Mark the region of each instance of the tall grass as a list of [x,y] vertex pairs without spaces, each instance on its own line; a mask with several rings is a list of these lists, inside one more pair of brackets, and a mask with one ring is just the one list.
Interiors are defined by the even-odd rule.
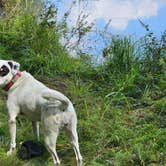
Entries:
[[7,18],[1,19],[0,30],[0,36],[1,48],[2,52],[1,54],[1,58],[6,59],[13,59],[19,61],[24,69],[28,68],[32,73],[42,74],[48,73],[52,67],[52,66],[56,67],[55,59],[63,59],[60,61],[66,61],[67,52],[63,48],[60,43],[60,36],[56,28],[56,21],[55,19],[50,22],[50,15],[53,17],[56,13],[51,12],[49,7],[45,12],[41,9],[37,13],[35,12],[36,8],[35,7],[27,8],[28,7],[23,8],[21,4],[17,3],[15,7],[15,11],[5,17]]

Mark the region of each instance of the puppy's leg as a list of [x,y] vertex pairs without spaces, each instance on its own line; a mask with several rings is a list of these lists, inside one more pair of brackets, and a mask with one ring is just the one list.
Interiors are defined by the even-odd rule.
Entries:
[[48,110],[43,110],[42,113],[41,118],[43,125],[44,137],[45,145],[47,149],[51,155],[53,159],[54,165],[56,165],[56,166],[60,164],[60,161],[57,154],[56,149],[56,142],[59,132],[59,123],[58,125],[55,121],[54,115],[53,117],[52,112],[55,110],[53,109],[46,109]]
[[39,141],[40,140],[39,135],[39,122],[35,121],[32,121],[33,132],[36,140]]
[[10,105],[6,105],[8,106],[9,122],[9,129],[11,142],[10,143],[10,148],[8,152],[7,151],[7,155],[11,155],[14,150],[15,150],[16,146],[16,118],[19,112],[19,108],[11,105],[9,106]]
[[16,117],[12,117],[14,118],[9,119],[9,129],[11,142],[10,143],[10,148],[8,152],[7,151],[7,155],[11,155],[14,150],[15,150],[16,146]]
[[54,165],[56,166],[60,164],[60,161],[57,154],[56,149],[56,142],[58,134],[59,133],[57,129],[57,132],[52,131],[54,132],[47,132],[49,133],[45,132],[44,136],[45,144],[47,149],[51,155],[53,159]]
[[75,118],[74,117],[71,121],[71,123],[67,126],[66,130],[67,134],[69,137],[71,144],[72,145],[76,156],[77,166],[81,166],[82,164],[82,158],[79,148],[78,137],[77,133],[76,128],[77,123]]

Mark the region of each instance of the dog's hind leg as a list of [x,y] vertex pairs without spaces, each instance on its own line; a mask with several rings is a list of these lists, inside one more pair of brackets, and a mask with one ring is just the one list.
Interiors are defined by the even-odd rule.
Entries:
[[48,151],[51,155],[53,159],[54,165],[56,166],[60,164],[60,161],[57,154],[56,149],[56,144],[57,138],[59,134],[59,123],[55,123],[58,122],[54,120],[56,119],[55,117],[52,113],[54,112],[54,109],[46,109],[48,110],[43,110],[41,116],[41,120],[43,124],[43,128],[44,136],[45,145]]
[[56,143],[57,137],[59,132],[57,128],[57,132],[54,131],[50,132],[45,132],[44,135],[45,145],[47,149],[51,155],[53,159],[54,165],[56,166],[60,164],[60,161],[57,154],[56,149]]
[[70,124],[67,126],[66,130],[67,134],[69,137],[71,145],[72,145],[76,156],[77,166],[81,166],[82,164],[82,158],[79,148],[78,137],[76,127],[77,123],[76,125],[76,120],[74,119],[72,119]]
[[36,140],[39,141],[40,140],[39,135],[39,122],[35,121],[32,121],[33,132]]

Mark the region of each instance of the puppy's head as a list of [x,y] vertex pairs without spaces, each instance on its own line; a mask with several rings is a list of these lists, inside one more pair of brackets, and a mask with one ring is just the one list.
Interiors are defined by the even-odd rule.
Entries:
[[2,87],[9,83],[11,80],[14,74],[15,75],[19,69],[20,65],[20,64],[14,61],[0,60],[0,87]]

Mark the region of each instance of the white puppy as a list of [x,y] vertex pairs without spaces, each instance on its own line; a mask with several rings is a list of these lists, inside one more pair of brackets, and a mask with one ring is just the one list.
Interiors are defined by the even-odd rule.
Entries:
[[77,123],[77,119],[75,111],[73,105],[69,99],[61,93],[57,91],[50,89],[40,82],[36,80],[33,76],[26,72],[25,71],[21,72],[18,70],[20,65],[16,62],[12,61],[0,60],[0,87],[7,91],[8,94],[7,105],[9,117],[9,122],[10,134],[11,138],[10,149],[6,154],[11,154],[16,147],[16,117],[20,114],[24,115],[32,121],[34,133],[37,139],[39,140],[39,127],[38,122],[40,119],[43,124],[44,130],[44,135],[45,145],[47,149],[51,155],[53,159],[54,164],[57,165],[61,163],[57,155],[56,150],[56,142],[60,127],[64,126],[66,130],[75,153],[78,166],[82,166],[82,157],[80,153],[76,128]]

